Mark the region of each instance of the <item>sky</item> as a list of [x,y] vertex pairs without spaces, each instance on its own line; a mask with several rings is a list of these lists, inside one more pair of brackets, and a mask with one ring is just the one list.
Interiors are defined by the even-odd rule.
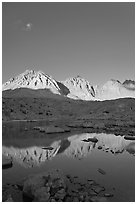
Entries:
[[122,82],[126,79],[135,79],[135,19],[134,2],[83,2],[46,2],[38,3],[32,2],[4,2],[2,5],[2,79],[3,83],[23,72],[27,69],[31,69],[36,71],[41,70],[46,74],[50,75],[55,79],[61,81],[68,79],[66,78],[74,77],[78,75],[88,80],[92,84],[102,84],[111,79],[116,79]]

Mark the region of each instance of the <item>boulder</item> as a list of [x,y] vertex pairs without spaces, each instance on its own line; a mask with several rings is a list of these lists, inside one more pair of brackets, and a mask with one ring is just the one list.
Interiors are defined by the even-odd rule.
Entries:
[[63,200],[66,195],[65,189],[63,188],[59,190],[58,190],[56,194],[55,192],[54,198],[58,200]]
[[135,142],[131,142],[125,149],[128,153],[129,151],[129,153],[134,155],[135,153]]
[[89,143],[90,142],[97,143],[98,141],[99,140],[95,137],[91,138],[88,138]]
[[[38,189],[39,189],[44,186],[45,182],[45,177],[44,179],[42,175],[36,175],[34,176],[29,178],[24,182],[23,189],[23,193],[26,194],[24,195],[33,199],[35,197],[35,193],[37,190]],[[47,178],[48,180],[48,177]]]
[[63,199],[65,195],[66,184],[65,183],[65,178],[60,171],[56,170],[52,170],[49,172],[47,172],[31,176],[25,180],[24,184],[23,185],[23,195],[29,198],[33,200],[31,201],[45,202],[50,200],[50,196],[54,197],[54,195],[57,199],[58,200]]
[[65,131],[65,130],[59,127],[50,126],[48,127],[43,128],[45,129],[45,133],[49,133],[47,134],[52,133],[64,133]]
[[12,158],[4,155],[2,155],[2,169],[4,169],[11,168],[13,165]]
[[103,197],[99,197],[98,195],[96,202],[108,202],[107,198]]
[[99,196],[94,196],[90,198],[90,201],[95,202],[108,202],[107,198]]
[[105,127],[105,124],[103,122],[99,122],[95,124],[94,123],[94,128],[101,129]]
[[18,202],[16,201],[21,202],[23,201],[23,196],[22,191],[21,191],[14,185],[5,185],[7,186],[3,186],[2,189],[3,193],[2,191],[2,201],[7,202]]
[[94,124],[91,122],[84,122],[82,126],[84,128],[94,128]]
[[113,194],[111,193],[105,193],[104,196],[107,197],[113,197]]
[[98,146],[99,151],[101,148],[102,150],[102,146]]
[[107,174],[106,173],[104,170],[99,168],[98,171],[100,173],[103,175]]
[[14,201],[11,195],[10,194],[6,197],[8,198],[4,201],[7,202],[14,202]]
[[70,123],[66,126],[74,128],[82,128],[83,126],[83,122],[79,121],[80,122],[76,121],[72,122],[74,123]]
[[88,184],[92,185],[95,184],[95,181],[91,179],[88,179]]
[[38,189],[35,191],[34,197],[34,201],[37,202],[44,202],[48,201],[50,197],[50,192],[49,194],[50,188],[44,187],[42,187]]
[[48,146],[50,147],[42,147],[43,150],[53,150],[55,148]]
[[32,128],[35,130],[40,130],[42,128],[38,126],[37,126]]
[[98,194],[103,191],[105,190],[105,188],[98,185],[94,185],[96,186],[92,186],[92,190],[94,190],[94,192]]
[[40,132],[44,132],[48,134],[53,133],[61,133],[68,132],[71,130],[69,128],[65,127],[63,128],[55,126],[40,126],[32,128],[35,130],[39,130]]
[[82,140],[82,141],[86,142],[90,142],[97,143],[98,141],[99,140],[95,137],[91,138],[90,138]]
[[74,197],[73,200],[73,202],[79,202],[79,199],[76,197]]
[[124,136],[124,139],[127,140],[135,140],[135,136]]

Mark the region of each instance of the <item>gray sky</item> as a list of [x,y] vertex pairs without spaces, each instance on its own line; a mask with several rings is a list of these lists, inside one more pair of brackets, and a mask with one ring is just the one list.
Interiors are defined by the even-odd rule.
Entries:
[[47,74],[52,76],[57,80],[64,80],[67,78],[79,75],[88,80],[93,84],[102,84],[112,78],[122,81],[135,78],[135,44],[135,22],[134,3],[116,2],[105,3],[101,2],[96,3],[92,2],[87,3],[77,2],[66,2],[58,3],[60,2],[26,3],[11,3],[5,2],[3,5],[3,27],[2,31],[3,37],[2,41],[3,45],[2,57],[3,63],[2,73],[3,75],[3,82],[23,72],[27,69],[42,70]]

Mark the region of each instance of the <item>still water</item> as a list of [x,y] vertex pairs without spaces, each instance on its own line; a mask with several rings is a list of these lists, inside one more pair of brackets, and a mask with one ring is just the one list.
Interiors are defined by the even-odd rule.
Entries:
[[[43,125],[42,123],[11,122],[13,123],[3,123],[3,147],[2,151],[4,156],[10,156],[13,160],[13,166],[10,168],[4,169],[2,173],[3,180],[3,184],[8,183],[14,183],[19,181],[30,174],[41,172],[56,168],[61,169],[64,173],[78,176],[82,179],[87,178],[91,178],[100,184],[101,184],[107,189],[115,189],[114,198],[113,196],[112,201],[134,201],[135,193],[135,141],[125,140],[124,137],[101,133],[100,134],[94,133],[88,133],[74,134],[70,133],[60,134],[45,134],[33,129],[34,126]],[[90,138],[95,138],[99,141],[95,142],[85,142]],[[99,172],[98,169],[102,169],[106,174],[104,175]]]

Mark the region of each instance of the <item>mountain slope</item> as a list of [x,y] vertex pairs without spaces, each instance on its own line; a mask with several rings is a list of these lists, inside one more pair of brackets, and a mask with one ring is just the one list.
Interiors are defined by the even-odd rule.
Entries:
[[79,76],[67,79],[67,80],[61,82],[57,81],[53,78],[50,76],[43,73],[42,71],[26,70],[25,72],[15,77],[10,79],[10,80],[3,84],[2,88],[3,92],[3,97],[37,97],[35,98],[42,97],[47,97],[54,98],[62,96],[66,96],[69,98],[80,100],[93,101],[98,100],[100,101],[105,100],[109,100],[121,98],[128,98],[126,97],[134,98],[135,96],[135,82],[130,80],[126,80],[123,84],[120,82],[116,80],[111,80],[106,83],[102,86],[93,86],[86,80]]
[[4,91],[7,90],[11,89],[12,90],[20,88],[27,88],[36,90],[39,89],[50,89],[51,91],[52,92],[56,94],[60,94],[60,88],[57,83],[51,76],[47,75],[40,71],[28,70],[25,71],[25,72],[19,75],[14,78],[12,78],[7,82],[3,84],[2,88]]
[[45,98],[58,99],[62,99],[66,100],[67,98],[60,94],[60,92],[56,94],[57,93],[53,93],[50,89],[37,89],[21,88],[17,88],[19,89],[10,90],[6,90],[2,92],[2,97],[5,98]]
[[127,88],[117,80],[112,79],[106,83],[102,86],[98,86],[94,87],[96,100],[108,100],[122,98],[128,98],[126,97],[134,98],[135,96],[135,91],[130,89],[130,90]]
[[75,77],[68,79],[63,82],[62,83],[69,89],[70,93],[69,92],[68,97],[75,99],[90,100],[94,100],[95,96],[94,88],[93,87],[88,81],[84,79],[79,76]]

